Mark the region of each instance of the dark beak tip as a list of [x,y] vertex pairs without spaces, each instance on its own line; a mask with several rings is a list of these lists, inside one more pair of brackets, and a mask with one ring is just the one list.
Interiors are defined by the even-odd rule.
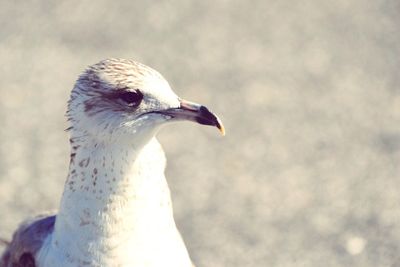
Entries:
[[199,115],[197,118],[197,122],[201,124],[215,126],[218,128],[223,136],[225,135],[225,129],[220,119],[212,112],[206,107],[202,105],[199,109]]
[[225,129],[220,119],[212,112],[206,107],[195,103],[180,99],[180,107],[178,108],[171,109],[164,113],[174,116],[176,118],[184,119],[188,120],[195,121],[200,124],[205,125],[213,126],[217,127],[220,131],[222,135],[225,135]]

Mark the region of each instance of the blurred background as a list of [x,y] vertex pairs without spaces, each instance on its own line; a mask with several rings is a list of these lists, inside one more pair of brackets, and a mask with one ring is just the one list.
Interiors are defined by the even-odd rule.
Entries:
[[79,73],[87,66],[107,57],[120,57],[138,60],[160,71],[181,97],[207,105],[220,116],[226,126],[227,134],[223,139],[214,128],[184,123],[165,128],[158,136],[166,151],[169,160],[167,175],[172,192],[176,221],[197,267],[247,266],[400,266],[400,22],[400,2],[396,0],[278,1],[75,1],[2,1],[0,11],[0,121],[1,125],[0,168],[0,236],[10,238],[19,221],[42,211],[57,208],[67,173],[69,148],[65,110],[69,93]]

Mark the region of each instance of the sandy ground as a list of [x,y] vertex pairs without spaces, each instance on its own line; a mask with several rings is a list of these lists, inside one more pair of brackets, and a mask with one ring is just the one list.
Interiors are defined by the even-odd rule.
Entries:
[[220,137],[215,129],[184,123],[166,128],[159,135],[169,158],[167,174],[172,193],[177,223],[194,260],[199,267],[242,266],[393,266],[400,266],[400,43],[400,4],[397,0],[353,1],[207,1],[114,2],[110,1],[27,1],[18,5],[9,1],[0,3],[0,121],[1,125],[0,168],[0,235],[9,238],[19,221],[40,211],[57,208],[67,171],[69,150],[65,119],[66,101],[77,75],[88,65],[108,57],[121,57],[139,60],[159,70],[170,82],[176,92],[184,98],[206,104],[222,117],[227,129],[226,138]]

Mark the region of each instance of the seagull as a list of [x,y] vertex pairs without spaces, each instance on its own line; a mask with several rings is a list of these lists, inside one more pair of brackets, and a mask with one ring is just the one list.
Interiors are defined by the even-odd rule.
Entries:
[[58,213],[38,216],[21,224],[14,234],[0,260],[0,267],[22,266],[31,267],[105,267],[109,266],[150,267],[162,266],[181,267],[194,266],[174,220],[169,188],[164,174],[166,159],[162,148],[155,136],[162,126],[177,121],[192,121],[205,125],[215,126],[224,134],[224,128],[219,118],[204,106],[181,99],[174,93],[166,80],[156,70],[133,60],[111,58],[104,60],[87,68],[79,77],[74,86],[68,104],[67,117],[70,124],[69,128],[71,149],[69,170],[61,200]]

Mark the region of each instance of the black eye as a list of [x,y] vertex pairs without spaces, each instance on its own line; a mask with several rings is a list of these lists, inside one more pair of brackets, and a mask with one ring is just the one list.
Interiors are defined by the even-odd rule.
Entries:
[[118,94],[118,98],[125,102],[128,106],[132,107],[136,107],[139,105],[143,98],[143,94],[139,91],[126,91]]

